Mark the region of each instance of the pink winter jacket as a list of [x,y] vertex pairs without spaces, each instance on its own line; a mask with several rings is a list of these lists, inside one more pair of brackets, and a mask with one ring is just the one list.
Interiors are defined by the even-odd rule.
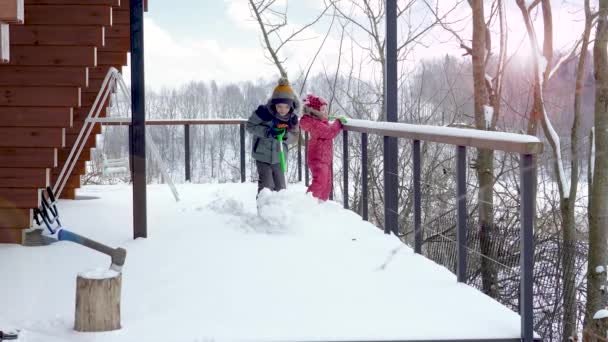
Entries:
[[319,119],[308,115],[303,115],[300,121],[300,127],[305,131],[309,132],[310,136],[308,144],[308,156],[307,160],[309,164],[320,163],[331,163],[333,156],[333,140],[339,133],[342,128],[342,123],[338,120],[331,124],[326,120]]

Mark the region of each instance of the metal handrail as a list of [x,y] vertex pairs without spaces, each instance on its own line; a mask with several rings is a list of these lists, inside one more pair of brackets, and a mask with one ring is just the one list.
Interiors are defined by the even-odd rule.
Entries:
[[116,88],[116,80],[119,73],[117,69],[113,67],[110,67],[103,81],[99,91],[91,108],[85,120],[77,138],[73,145],[58,177],[53,186],[53,192],[59,198],[65,185],[75,166],[87,140],[90,135],[95,123],[92,119],[97,119],[103,107],[103,105],[107,100],[111,90]]

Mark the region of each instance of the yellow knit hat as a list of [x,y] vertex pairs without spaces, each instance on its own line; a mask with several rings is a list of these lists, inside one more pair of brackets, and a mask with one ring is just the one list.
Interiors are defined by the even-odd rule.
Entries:
[[296,101],[298,100],[287,78],[281,77],[278,82],[278,85],[274,89],[271,97],[270,104],[275,105],[281,103],[289,104],[292,109],[296,109],[297,105]]

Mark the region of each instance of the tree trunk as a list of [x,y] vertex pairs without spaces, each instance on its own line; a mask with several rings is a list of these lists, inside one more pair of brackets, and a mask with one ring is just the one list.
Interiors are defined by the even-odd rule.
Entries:
[[574,110],[574,117],[571,134],[571,184],[569,198],[561,197],[560,206],[562,221],[563,253],[562,254],[562,277],[564,286],[563,307],[563,340],[576,336],[577,328],[576,287],[576,272],[575,268],[576,254],[576,234],[575,209],[579,175],[579,156],[578,152],[579,146],[582,97],[583,85],[585,66],[592,22],[589,0],[585,0],[585,26],[577,69],[577,75],[575,87]]
[[[483,0],[473,0],[471,3],[473,19],[472,59],[473,67],[475,124],[477,129],[486,130],[491,127],[491,121],[487,122],[485,114],[486,106],[489,106],[486,84],[485,59],[487,37],[486,36],[487,28],[484,16],[484,5]],[[476,171],[479,184],[478,195],[479,219],[480,232],[479,239],[482,254],[492,259],[493,244],[495,243],[492,238],[494,234],[493,213],[493,150],[478,149]],[[496,281],[496,273],[491,260],[487,258],[481,258],[482,291],[492,297],[496,299],[496,289],[494,285]]]
[[91,276],[91,277],[79,275],[77,279],[76,297],[75,330],[85,332],[94,332],[116,330],[121,328],[120,321],[121,274],[114,272],[113,277],[101,277]]
[[576,273],[575,269],[576,251],[576,243],[575,214],[574,210],[575,204],[575,199],[566,198],[562,198],[560,202],[560,208],[562,220],[562,235],[563,239],[562,256],[563,301],[563,331],[562,340],[566,341],[570,337],[575,336],[577,319],[576,312]]
[[608,44],[608,0],[599,0],[599,11],[596,35],[594,46],[594,73],[596,82],[595,107],[595,145],[596,151],[595,156],[592,191],[590,195],[591,203],[589,210],[589,246],[588,261],[586,329],[596,335],[606,338],[606,324],[605,320],[594,322],[593,316],[598,310],[606,308],[606,298],[602,293],[600,287],[606,283],[606,271],[600,273],[596,271],[597,267],[601,266],[605,269],[608,262],[608,171],[608,120],[608,54],[607,50]]

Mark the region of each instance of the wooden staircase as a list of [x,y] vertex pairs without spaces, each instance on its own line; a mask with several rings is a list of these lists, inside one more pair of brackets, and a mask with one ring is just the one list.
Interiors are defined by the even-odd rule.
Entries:
[[[67,158],[109,68],[114,67],[119,70],[127,64],[127,54],[130,48],[130,25],[129,0],[10,0],[24,2],[24,19],[22,25],[10,25],[10,59],[8,63],[0,64],[0,243],[22,243],[23,230],[32,226],[32,208],[39,206],[41,189],[53,184]],[[63,198],[73,199],[80,184],[80,178],[85,172],[85,163],[90,157],[90,149],[95,147],[96,135],[101,133],[101,126],[97,123],[62,193]],[[104,116],[108,101],[104,105],[100,116]]]

